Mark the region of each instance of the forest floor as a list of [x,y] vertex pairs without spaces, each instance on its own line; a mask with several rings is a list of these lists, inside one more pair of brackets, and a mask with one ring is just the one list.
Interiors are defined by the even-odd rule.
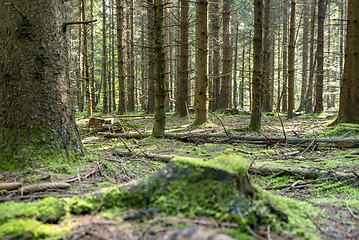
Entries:
[[[66,165],[50,167],[19,173],[0,173],[0,181],[7,182],[17,181],[25,185],[29,184],[62,181],[70,183],[72,188],[65,190],[51,190],[20,196],[15,192],[2,192],[0,203],[11,200],[20,201],[31,201],[49,196],[64,197],[78,196],[98,191],[105,188],[133,181],[152,174],[165,165],[159,158],[148,158],[137,155],[125,157],[119,156],[114,150],[159,155],[172,155],[206,159],[211,159],[224,153],[229,153],[243,156],[253,164],[306,169],[313,172],[328,171],[328,173],[338,172],[347,174],[359,172],[358,148],[340,147],[333,145],[319,146],[315,144],[304,146],[297,144],[252,142],[248,141],[232,141],[225,138],[208,141],[201,139],[156,139],[151,137],[141,139],[100,137],[97,132],[112,132],[113,130],[85,127],[89,119],[82,114],[77,114],[77,122],[83,143],[90,153],[79,167]],[[297,174],[275,173],[266,176],[251,170],[249,177],[252,183],[275,195],[294,199],[309,203],[321,212],[315,219],[307,219],[313,227],[314,233],[321,239],[359,239],[359,178],[334,178],[322,175],[315,179],[308,179]],[[173,115],[168,115],[166,121],[166,133],[177,134],[224,134],[223,124],[228,133],[244,136],[256,136],[262,138],[283,137],[285,132],[286,138],[323,137],[340,137],[344,135],[359,139],[359,128],[348,125],[338,129],[326,126],[335,119],[336,114],[334,110],[320,115],[302,115],[289,120],[283,115],[280,120],[275,114],[269,113],[262,116],[262,132],[251,132],[245,129],[250,120],[250,115],[233,115],[217,114],[221,121],[212,115],[210,117],[211,123],[199,128],[191,125],[194,121],[194,114],[183,118]],[[83,216],[73,216],[65,221],[78,223],[66,239],[117,239],[140,239],[160,239],[152,233],[159,233],[188,226],[206,231],[210,230],[231,235],[233,226],[222,225],[212,219],[198,218],[190,220],[162,215],[156,215],[149,225],[146,221],[130,220],[124,222],[125,226],[119,229],[104,216],[87,215]],[[120,124],[123,131],[151,132],[154,118],[149,115],[129,118],[121,118]],[[284,235],[277,233],[271,239],[306,239],[305,237]],[[135,209],[120,214],[122,219],[137,214]],[[95,113],[95,117],[108,118],[118,122],[117,117]],[[268,232],[263,235],[269,239]],[[301,215],[308,214],[302,211]]]

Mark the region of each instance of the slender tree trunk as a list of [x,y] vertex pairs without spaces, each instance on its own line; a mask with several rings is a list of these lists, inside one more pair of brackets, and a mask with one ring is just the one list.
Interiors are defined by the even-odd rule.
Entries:
[[219,23],[219,0],[212,0],[213,4],[211,4],[211,29],[213,41],[213,55],[212,59],[213,63],[212,65],[213,69],[212,77],[213,85],[213,98],[214,96],[213,105],[213,110],[215,110],[219,107],[220,91],[219,92],[221,85],[220,87],[219,68],[220,61],[219,42],[219,32],[220,28]]
[[[108,59],[107,63],[108,87],[108,111],[111,112],[112,110],[112,60],[113,62],[112,56],[112,52],[111,54],[112,48],[112,43],[111,38],[112,34],[111,17],[111,7],[109,9],[109,20],[110,18],[108,29],[109,29],[108,34],[109,45],[108,50]],[[110,4],[111,5],[111,1]]]
[[107,78],[107,43],[106,24],[106,1],[104,0],[102,1],[103,15],[103,21],[102,32],[103,38],[102,65],[102,71],[103,91],[103,109],[105,113],[108,112],[108,105]]
[[223,67],[222,75],[223,75],[222,79],[222,83],[220,97],[220,106],[218,107],[225,109],[230,107],[231,103],[231,89],[232,69],[231,60],[232,58],[230,40],[230,10],[231,0],[224,0],[223,9],[223,45],[224,43],[223,52],[223,64],[222,69]]
[[188,26],[188,14],[189,2],[186,0],[181,0],[181,32],[180,45],[181,43],[180,50],[180,63],[178,67],[178,78],[177,85],[178,91],[177,106],[176,108],[180,116],[187,116],[186,103],[188,104]]
[[261,128],[261,92],[262,94],[261,85],[261,81],[262,75],[261,71],[262,59],[262,29],[263,7],[263,0],[254,0],[254,27],[253,50],[253,82],[252,87],[253,85],[252,94],[252,110],[251,119],[249,124],[249,128],[255,131],[259,131]]
[[289,118],[293,118],[293,114],[295,102],[294,95],[294,81],[295,67],[294,69],[295,61],[295,22],[296,0],[291,0],[291,8],[290,29],[290,39],[289,44],[288,65],[288,108],[287,117]]
[[[79,112],[83,112],[84,110],[84,106],[83,87],[83,76],[82,78],[83,72],[83,67],[82,42],[82,35],[83,37],[82,30],[82,25],[79,25],[79,37],[78,42],[79,40],[78,47],[78,73],[77,77],[78,91],[78,102]],[[79,21],[82,21],[82,0],[79,0]]]
[[299,112],[303,111],[305,108],[305,97],[307,90],[308,70],[308,51],[309,41],[308,37],[309,29],[309,17],[308,13],[309,7],[309,3],[304,1],[303,6],[303,40],[302,61],[302,80],[301,91],[300,104],[298,109],[296,110]]
[[239,89],[240,93],[240,101],[239,99],[241,109],[243,110],[244,108],[244,96],[245,80],[245,49],[246,49],[245,45],[243,45],[242,50],[242,75],[240,87]]
[[155,104],[155,83],[156,85],[155,77],[156,73],[155,72],[155,63],[154,58],[155,60],[154,46],[155,42],[154,37],[154,17],[153,0],[149,0],[147,1],[148,5],[147,11],[148,23],[148,76],[148,103],[147,105],[148,109],[148,113],[152,113],[154,112]]
[[[83,44],[84,58],[85,72],[86,90],[87,110],[87,117],[92,117],[92,104],[91,95],[90,76],[89,65],[88,56],[88,52],[87,33],[87,28],[86,24],[83,24]],[[86,21],[86,14],[85,10],[86,8],[85,4],[85,0],[81,0],[82,2],[81,6],[83,7],[81,9],[83,18],[82,16],[83,21]]]
[[[239,24],[237,20],[236,24],[235,39],[234,55],[233,68],[233,105],[236,110],[238,107],[238,99],[237,74],[237,65],[238,47],[238,38]],[[238,97],[241,98],[241,96]],[[241,87],[241,84],[240,85]]]
[[111,21],[112,31],[111,38],[112,44],[111,42],[112,63],[111,61],[112,67],[112,102],[113,110],[116,111],[116,95],[115,86],[116,80],[115,61],[115,36],[114,32],[115,27],[114,20],[114,0],[111,0]]
[[[94,48],[94,26],[92,26],[91,29],[91,50],[90,68],[91,72],[91,95],[92,105],[93,111],[95,108],[95,78],[94,57],[95,53]],[[90,11],[90,15],[92,21],[93,19],[93,0],[91,0],[90,3],[91,4]]]
[[154,124],[152,134],[155,137],[163,137],[164,135],[166,119],[165,108],[166,87],[165,72],[165,58],[164,47],[163,24],[163,0],[154,0],[154,24],[155,46],[156,70],[156,92],[155,105]]
[[197,25],[198,39],[198,59],[197,74],[198,80],[196,98],[196,105],[195,124],[202,124],[208,122],[208,103],[207,92],[208,88],[207,71],[207,7],[208,3],[207,0],[198,0],[198,15],[197,19],[198,19]]
[[[141,110],[144,111],[146,110],[145,103],[145,97],[146,93],[145,88],[145,64],[146,58],[145,53],[145,49],[146,48],[142,47],[141,52],[141,90],[142,88],[140,100]],[[141,40],[142,46],[145,46],[145,34],[144,36],[145,28],[145,16],[146,15],[142,14],[141,19]]]
[[324,69],[323,71],[324,65],[324,26],[325,8],[324,3],[325,5],[325,0],[318,0],[318,27],[317,48],[317,52],[318,56],[317,61],[317,73],[315,87],[315,95],[316,101],[314,109],[314,112],[318,113],[323,111],[323,77]]
[[288,9],[288,0],[283,0],[283,52],[282,50],[283,58],[283,75],[282,94],[282,110],[283,112],[287,111],[287,69],[287,51],[288,47],[287,40],[288,20],[287,7]]
[[270,34],[270,0],[265,0],[264,8],[263,31],[263,59],[262,72],[263,76],[262,79],[263,83],[262,88],[262,111],[269,112],[273,111],[272,110],[272,103],[271,105],[272,99],[271,93],[270,74],[270,62],[271,54],[274,54],[269,51],[270,45],[270,38],[269,40]]
[[306,107],[306,113],[312,112],[313,104],[312,105],[313,85],[314,69],[315,67],[316,59],[314,51],[315,25],[316,16],[315,18],[316,8],[316,0],[314,0],[311,7],[311,25],[310,30],[311,38],[310,43],[311,41],[310,50],[310,58],[309,62],[310,66],[310,72],[308,82],[307,102]]
[[123,34],[123,8],[122,4],[123,4],[122,0],[116,0],[116,11],[117,19],[116,17],[117,35],[117,45],[118,63],[118,67],[119,89],[119,97],[118,110],[118,114],[122,115],[126,113],[125,91],[125,79],[124,72],[123,51],[123,46],[122,42]]
[[135,86],[134,65],[134,48],[133,44],[134,38],[133,14],[133,0],[128,0],[129,9],[128,16],[127,28],[128,36],[127,34],[128,56],[127,81],[127,94],[128,98],[127,107],[127,111],[131,112],[135,111]]

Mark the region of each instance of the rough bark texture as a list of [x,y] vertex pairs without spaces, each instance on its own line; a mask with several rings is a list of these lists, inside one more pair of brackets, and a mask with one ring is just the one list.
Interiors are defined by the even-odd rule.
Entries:
[[133,24],[134,22],[133,18],[134,10],[133,6],[134,4],[133,0],[128,0],[129,9],[128,22],[127,21],[128,27],[128,43],[127,41],[128,49],[128,57],[127,61],[128,61],[127,82],[127,97],[128,95],[127,102],[127,109],[130,113],[131,112],[135,111],[135,88],[134,61],[134,28]]
[[198,20],[197,24],[198,32],[198,63],[197,72],[198,82],[196,96],[196,106],[195,119],[195,123],[198,124],[206,123],[208,120],[208,109],[207,102],[208,104],[207,91],[208,86],[207,73],[207,7],[208,3],[207,0],[198,0]]
[[255,10],[254,21],[254,27],[253,50],[253,67],[252,102],[252,109],[251,120],[249,126],[252,130],[260,130],[261,128],[261,87],[261,75],[262,75],[261,71],[262,59],[262,27],[263,5],[263,0],[255,0],[254,3]]
[[220,105],[219,107],[223,109],[230,108],[231,104],[231,89],[232,69],[231,60],[232,58],[230,40],[230,8],[231,0],[224,0],[223,7],[223,45],[224,43],[223,50],[223,61],[222,82],[220,98]]
[[152,6],[153,6],[153,0],[148,0],[147,2],[149,6],[147,9],[148,25],[148,47],[149,45],[148,52],[148,103],[147,108],[148,106],[147,112],[150,113],[154,113],[155,103],[155,83],[156,85],[155,78],[155,65],[154,40],[154,10]]
[[165,111],[166,84],[165,75],[165,58],[164,47],[163,24],[163,0],[154,0],[154,25],[155,47],[156,71],[156,90],[154,120],[154,124],[152,134],[155,137],[163,137],[164,135],[166,118]]
[[349,0],[348,5],[348,18],[347,37],[345,55],[345,60],[343,77],[340,94],[340,101],[339,112],[338,117],[336,123],[352,123],[359,124],[359,57],[359,2],[354,0]]
[[288,59],[288,108],[287,117],[289,118],[293,118],[293,114],[295,101],[294,96],[294,77],[295,71],[294,67],[295,59],[295,20],[296,0],[292,0],[291,3],[291,8],[290,29],[290,35]]
[[119,94],[118,113],[121,115],[126,113],[125,94],[125,79],[124,72],[123,51],[122,39],[123,33],[123,24],[122,26],[123,18],[123,11],[122,0],[116,0],[116,11],[117,17],[116,15],[117,25],[117,45],[118,63],[118,67],[119,89]]
[[65,21],[63,16],[62,1],[58,0],[46,1],[36,0],[30,1],[16,0],[9,4],[0,4],[0,63],[0,169],[18,170],[25,166],[38,166],[48,160],[59,162],[63,159],[71,157],[75,153],[82,153],[83,149],[75,123],[70,87],[67,44],[63,25]]
[[181,1],[181,30],[180,28],[181,33],[180,44],[181,44],[180,49],[180,61],[178,69],[178,79],[177,83],[178,93],[178,97],[176,103],[176,108],[180,116],[187,116],[186,104],[188,101],[188,26],[189,28],[188,19],[188,10],[189,2],[185,0]]
[[318,56],[317,63],[317,73],[315,87],[315,103],[314,112],[321,112],[324,110],[323,107],[323,89],[324,57],[324,28],[325,8],[324,6],[325,0],[319,0],[318,3],[318,27],[317,48],[317,52]]

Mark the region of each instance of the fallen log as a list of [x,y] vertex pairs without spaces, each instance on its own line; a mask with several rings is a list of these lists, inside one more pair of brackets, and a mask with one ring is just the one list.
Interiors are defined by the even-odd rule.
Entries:
[[[279,143],[283,143],[292,144],[296,145],[303,146],[315,145],[325,147],[339,147],[352,148],[359,147],[359,139],[355,138],[295,138],[273,137],[266,137],[246,136],[230,134],[231,135],[221,134],[165,134],[165,138],[175,139],[182,140],[196,140],[200,139],[209,142],[216,142],[220,139],[224,139],[228,141],[247,142],[255,144],[262,144],[273,145]],[[105,133],[99,132],[97,135],[110,138],[124,137],[122,138],[141,138],[140,134],[135,132],[123,133]],[[150,136],[150,133],[142,133],[142,137],[146,137]]]
[[[347,178],[353,178],[357,177],[357,174],[351,173],[337,172],[325,169],[310,168],[310,167],[303,165],[303,168],[291,167],[282,167],[266,165],[260,165],[252,164],[249,169],[249,173],[258,174],[265,176],[274,175],[278,176],[282,175],[299,176],[305,179],[329,178],[336,178],[340,179]],[[119,156],[132,156],[134,155],[140,157],[155,158],[161,161],[166,163],[170,162],[173,158],[180,157],[173,155],[164,155],[145,153],[128,152],[115,150],[115,153]],[[200,160],[199,158],[195,160]]]

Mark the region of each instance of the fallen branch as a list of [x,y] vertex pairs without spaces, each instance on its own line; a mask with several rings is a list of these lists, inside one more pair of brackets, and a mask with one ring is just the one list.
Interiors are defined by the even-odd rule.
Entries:
[[[359,141],[355,138],[294,138],[272,137],[263,137],[249,136],[218,134],[165,134],[165,138],[175,139],[180,140],[189,140],[194,139],[196,140],[201,139],[207,142],[215,142],[219,140],[217,139],[224,138],[229,139],[233,141],[246,142],[257,144],[264,144],[271,145],[279,143],[285,143],[298,145],[303,146],[311,146],[314,144],[318,146],[344,147],[349,148],[359,147]],[[146,137],[150,136],[150,133],[143,133],[141,134],[133,132],[125,133],[105,133],[99,132],[98,135],[100,136],[112,138],[122,137],[129,138],[137,138]]]

